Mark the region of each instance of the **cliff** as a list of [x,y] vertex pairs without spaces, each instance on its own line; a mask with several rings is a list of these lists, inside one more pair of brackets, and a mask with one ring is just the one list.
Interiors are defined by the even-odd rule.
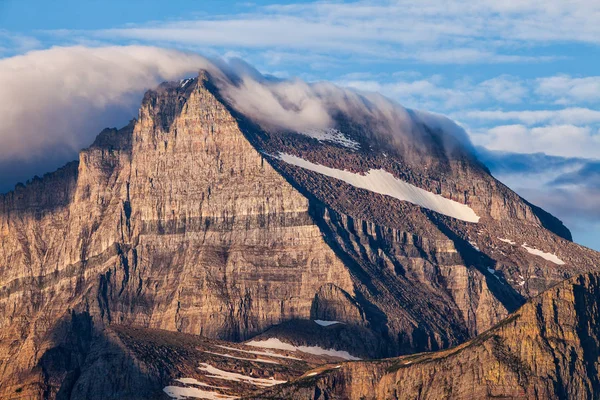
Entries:
[[600,348],[599,300],[600,296],[600,273],[589,273],[575,277],[548,290],[530,301],[516,312],[488,331],[469,341],[449,350],[376,361],[346,363],[340,368],[321,368],[317,374],[306,374],[304,378],[260,394],[259,398],[330,399],[474,399],[501,398],[552,399],[590,399],[598,397]]
[[[391,138],[374,117],[337,115],[337,130],[318,132],[283,132],[262,128],[222,98],[218,82],[204,72],[196,79],[163,84],[145,95],[137,119],[122,129],[107,129],[71,164],[0,197],[0,396],[23,398],[85,398],[74,388],[91,384],[94,354],[113,350],[114,327],[161,330],[235,342],[276,338],[294,346],[319,346],[367,359],[451,348],[491,328],[532,298],[567,278],[597,269],[599,254],[572,243],[567,229],[557,219],[525,201],[496,180],[472,154],[444,132],[418,123],[407,139]],[[96,398],[113,398],[132,393],[153,379],[168,385],[168,378],[155,376],[150,362],[140,369],[139,354],[128,351],[117,356],[127,373],[127,384],[108,383],[92,392]],[[374,171],[399,192],[387,194],[362,183]],[[335,326],[322,326],[313,321],[335,322]],[[303,372],[294,368],[288,378]]]

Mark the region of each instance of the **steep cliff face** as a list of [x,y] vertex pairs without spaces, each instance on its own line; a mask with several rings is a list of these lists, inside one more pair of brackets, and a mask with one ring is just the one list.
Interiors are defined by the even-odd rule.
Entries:
[[55,320],[72,310],[90,313],[97,328],[110,323],[134,324],[233,340],[243,339],[292,318],[310,319],[315,294],[325,285],[333,285],[350,298],[354,295],[350,276],[343,264],[323,240],[320,230],[308,215],[308,200],[288,184],[245,139],[232,116],[204,87],[202,77],[186,85],[166,84],[145,97],[138,120],[120,131],[104,130],[94,145],[81,153],[77,171],[74,164],[3,199],[0,275],[1,355],[0,382],[16,381],[37,364],[47,349],[55,345],[55,337],[48,337]]
[[283,385],[260,395],[260,399],[277,398],[314,399],[467,399],[500,398],[586,399],[597,398],[600,376],[598,370],[600,355],[600,325],[599,321],[600,277],[599,273],[587,273],[555,286],[529,302],[495,327],[472,340],[449,350],[370,362],[356,362],[344,364],[341,368],[321,368],[316,372],[287,385]]
[[[294,345],[319,345],[365,358],[397,355],[449,348],[470,339],[502,320],[526,301],[560,281],[600,265],[600,255],[570,242],[568,230],[555,218],[532,206],[495,180],[470,152],[442,131],[418,124],[409,141],[389,138],[374,119],[337,116],[338,128],[330,131],[279,132],[264,130],[223,100],[218,83],[205,72],[195,79],[163,84],[145,95],[138,118],[120,130],[106,128],[89,148],[82,151],[79,160],[0,198],[0,395],[27,398],[80,398],[74,388],[90,384],[90,358],[102,350],[114,354],[111,326],[152,328],[235,341],[278,338]],[[124,386],[131,392],[148,381],[148,365],[140,369],[131,352],[117,353],[138,386]],[[408,200],[360,183],[373,171]],[[99,390],[98,398],[118,397],[118,392]]]

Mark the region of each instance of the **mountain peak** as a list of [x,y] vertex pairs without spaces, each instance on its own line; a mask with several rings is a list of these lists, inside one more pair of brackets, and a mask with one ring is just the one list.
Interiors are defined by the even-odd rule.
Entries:
[[[231,79],[201,71],[197,78],[163,84],[145,94],[137,119],[122,129],[105,129],[74,165],[0,199],[0,326],[5,327],[0,338],[0,395],[73,392],[75,385],[89,388],[94,354],[120,354],[115,358],[135,366],[144,355],[133,338],[125,345],[114,337],[113,326],[185,334],[238,342],[260,335],[261,342],[284,343],[288,349],[348,354],[355,358],[394,356],[457,346],[492,327],[531,298],[567,278],[596,268],[600,255],[566,240],[562,223],[528,203],[492,177],[464,144],[437,119],[390,106],[373,97],[342,96],[345,92],[323,85],[285,87],[275,83]],[[137,390],[126,382],[147,382],[149,375],[132,367],[123,382],[116,382],[107,395],[129,396]],[[168,374],[151,377],[165,386],[178,377]],[[262,101],[274,101],[276,113],[265,116]],[[214,372],[208,358],[201,370]],[[377,118],[390,111],[384,121]]]

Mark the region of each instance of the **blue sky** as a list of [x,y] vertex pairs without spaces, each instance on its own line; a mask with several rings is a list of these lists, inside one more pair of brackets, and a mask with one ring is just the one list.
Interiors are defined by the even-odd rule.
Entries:
[[[596,204],[600,198],[600,104],[600,2],[588,0],[559,0],[479,1],[455,0],[324,2],[296,1],[229,2],[212,0],[198,1],[55,1],[0,0],[0,63],[24,54],[57,46],[81,46],[87,48],[120,45],[154,46],[199,53],[212,57],[241,57],[264,73],[286,78],[298,77],[308,81],[326,80],[355,89],[380,92],[410,108],[424,109],[448,115],[464,126],[475,144],[491,150],[507,152],[499,160],[490,160],[494,174],[524,196],[559,216],[572,228],[576,241],[600,249],[600,212]],[[104,109],[124,104],[126,112],[114,120],[115,125],[125,119],[137,98],[108,97],[117,103],[101,105]],[[73,154],[80,142],[71,149],[45,156],[50,160],[44,167],[53,166]],[[0,153],[0,170],[13,159]],[[34,168],[19,167],[22,173],[40,172]],[[548,156],[532,156],[524,160],[529,153],[543,153]],[[174,70],[159,77],[176,75]],[[8,175],[6,167],[0,181]]]

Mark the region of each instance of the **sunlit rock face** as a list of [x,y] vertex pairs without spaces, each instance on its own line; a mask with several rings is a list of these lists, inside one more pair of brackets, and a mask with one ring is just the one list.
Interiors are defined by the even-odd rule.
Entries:
[[594,398],[598,396],[598,382],[597,363],[600,358],[600,326],[599,322],[600,276],[595,272],[580,275],[553,287],[529,301],[517,311],[488,331],[452,349],[385,360],[348,363],[339,368],[315,369],[318,373],[305,375],[297,381],[269,389],[255,398],[266,399],[284,398],[297,399],[403,399],[428,398],[477,399],[494,398],[541,398],[545,399]]
[[[408,137],[388,137],[372,115],[335,115],[328,130],[295,130],[267,127],[239,110],[224,94],[222,83],[204,72],[196,79],[164,84],[146,94],[136,120],[120,130],[106,129],[75,161],[0,198],[0,396],[61,397],[90,384],[93,355],[118,353],[130,377],[110,384],[103,398],[137,391],[153,366],[128,350],[106,330],[116,325],[201,335],[213,339],[241,341],[260,335],[261,341],[275,338],[296,347],[316,346],[366,359],[447,348],[462,343],[493,326],[532,297],[564,279],[596,267],[600,258],[597,253],[574,244],[560,221],[525,201],[494,179],[461,142],[415,117]],[[538,254],[551,254],[565,264],[552,262]],[[371,183],[373,171],[386,178]],[[326,327],[313,321],[336,321]]]

